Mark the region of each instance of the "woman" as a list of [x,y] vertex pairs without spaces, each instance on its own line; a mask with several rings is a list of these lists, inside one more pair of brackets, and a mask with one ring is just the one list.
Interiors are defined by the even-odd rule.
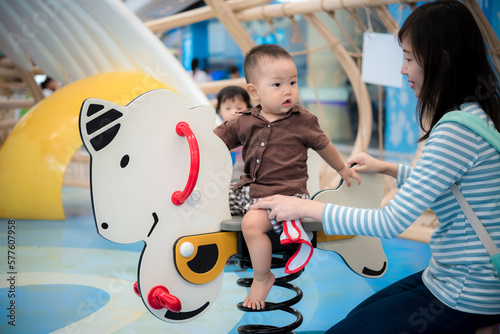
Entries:
[[401,73],[406,76],[418,100],[417,115],[424,134],[419,141],[427,140],[422,155],[414,168],[381,161],[362,153],[348,160],[348,164],[359,164],[354,168],[356,172],[381,173],[395,177],[400,189],[388,205],[380,209],[360,209],[346,210],[341,206],[287,197],[275,196],[267,198],[255,205],[255,209],[271,208],[268,218],[282,220],[309,217],[323,222],[325,234],[366,235],[392,239],[405,230],[430,206],[440,222],[430,241],[431,259],[428,268],[391,285],[370,297],[349,313],[346,318],[325,333],[475,333],[476,329],[500,323],[500,276],[496,272],[485,249],[462,212],[449,187],[456,182],[496,243],[500,246],[500,154],[487,142],[467,127],[453,122],[444,122],[432,129],[442,116],[450,111],[458,109],[475,114],[485,119],[498,130],[500,129],[500,102],[497,77],[488,60],[482,36],[474,18],[465,6],[458,1],[447,0],[427,3],[417,8],[406,20],[398,35],[405,57]]

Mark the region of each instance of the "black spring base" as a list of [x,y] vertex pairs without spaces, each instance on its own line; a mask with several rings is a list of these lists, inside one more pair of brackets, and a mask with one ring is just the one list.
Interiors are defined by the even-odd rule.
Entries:
[[[288,282],[290,282],[297,278],[302,274],[303,270],[296,273],[282,277],[276,279],[274,285],[283,287],[284,288],[292,290],[296,293],[295,297],[279,303],[270,302],[266,302],[264,308],[259,310],[243,307],[242,302],[237,305],[238,309],[247,312],[263,312],[279,310],[292,314],[297,318],[294,322],[286,326],[280,327],[268,325],[259,325],[251,324],[238,327],[238,333],[243,334],[267,334],[288,333],[293,334],[293,330],[299,327],[303,321],[303,316],[299,311],[291,307],[293,305],[299,302],[303,296],[302,290],[297,286]],[[253,280],[251,277],[237,280],[237,284],[244,287],[250,287]]]

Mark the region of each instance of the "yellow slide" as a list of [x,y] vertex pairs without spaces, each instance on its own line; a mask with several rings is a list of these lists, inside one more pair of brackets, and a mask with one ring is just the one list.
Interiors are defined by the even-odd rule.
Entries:
[[13,219],[40,219],[60,220],[65,219],[61,196],[64,173],[73,156],[82,145],[78,123],[80,109],[84,100],[88,98],[104,99],[123,106],[142,93],[159,88],[170,88],[148,75],[135,72],[115,72],[95,75],[85,78],[63,87],[33,107],[17,124],[0,149],[0,218]]

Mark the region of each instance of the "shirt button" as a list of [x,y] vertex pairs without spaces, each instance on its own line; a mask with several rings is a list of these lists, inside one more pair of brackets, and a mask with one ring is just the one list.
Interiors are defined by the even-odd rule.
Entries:
[[260,145],[263,146],[266,144],[263,142],[262,141]]
[[257,158],[256,163],[259,164],[260,162],[259,158],[258,160]]
[[267,127],[271,127],[268,123]]

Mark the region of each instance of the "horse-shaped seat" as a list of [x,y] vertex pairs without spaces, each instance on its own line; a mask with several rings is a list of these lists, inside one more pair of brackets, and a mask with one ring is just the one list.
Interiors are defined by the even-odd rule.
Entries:
[[[213,132],[215,117],[213,109],[206,107],[189,107],[186,99],[165,88],[143,93],[124,107],[98,98],[84,100],[80,114],[80,132],[83,143],[91,157],[90,170],[92,203],[97,231],[102,237],[117,243],[132,243],[143,241],[144,245],[139,264],[136,290],[151,313],[163,321],[178,323],[193,320],[205,312],[213,303],[221,287],[223,271],[227,258],[236,253],[241,242],[237,242],[238,219],[230,217],[228,195],[232,172],[231,158],[226,146]],[[305,230],[317,233],[317,248],[332,250],[340,254],[351,269],[363,276],[378,277],[385,272],[387,261],[379,239],[359,236],[335,237],[325,236],[320,223],[303,219]],[[361,187],[344,187],[319,193],[312,199],[327,202],[375,207],[380,206],[381,183],[365,175]]]

